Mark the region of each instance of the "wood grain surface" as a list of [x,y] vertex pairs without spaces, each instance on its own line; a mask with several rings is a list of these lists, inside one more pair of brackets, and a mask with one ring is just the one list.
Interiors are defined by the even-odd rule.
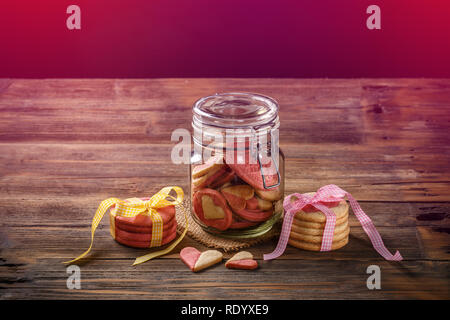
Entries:
[[[126,80],[104,79],[36,80],[0,79],[0,299],[228,299],[449,299],[450,278],[450,79],[315,79],[134,79]],[[263,93],[279,100],[281,121],[280,142],[286,157],[286,192],[310,192],[325,184],[334,183],[352,193],[372,218],[388,248],[402,252],[404,262],[385,262],[372,248],[369,240],[353,215],[350,219],[351,231],[349,245],[335,252],[315,253],[289,247],[283,256],[273,261],[262,261],[262,254],[271,252],[276,244],[275,240],[251,248],[261,267],[252,272],[225,269],[223,264],[193,275],[179,259],[178,251],[188,245],[206,249],[191,239],[186,239],[171,254],[135,267],[130,266],[135,257],[150,251],[128,248],[114,242],[109,235],[107,218],[100,224],[92,253],[81,264],[81,290],[68,290],[66,267],[61,262],[75,257],[89,246],[91,218],[100,201],[112,195],[119,198],[150,195],[166,185],[188,186],[188,167],[170,163],[171,133],[176,128],[190,129],[192,103],[202,96],[225,91],[239,91]],[[366,268],[374,264],[381,267],[381,290],[368,290]]]

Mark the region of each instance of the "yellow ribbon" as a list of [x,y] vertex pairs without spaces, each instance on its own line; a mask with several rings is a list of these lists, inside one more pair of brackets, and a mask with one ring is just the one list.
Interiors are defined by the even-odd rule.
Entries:
[[[152,239],[150,247],[160,246],[162,241],[163,227],[162,219],[157,210],[157,209],[172,205],[177,205],[182,203],[184,196],[183,190],[179,187],[171,186],[162,189],[148,200],[144,201],[135,198],[128,202],[115,198],[110,198],[101,202],[93,218],[91,229],[91,242],[89,248],[83,253],[73,260],[63,263],[70,264],[83,258],[89,253],[93,245],[95,231],[104,215],[111,206],[116,205],[116,209],[115,214],[120,216],[129,217],[133,217],[139,215],[149,215],[152,220]],[[178,239],[165,249],[136,258],[134,265],[142,263],[154,258],[168,253],[174,249],[184,237],[187,231],[188,223],[186,212],[184,212],[185,218],[185,229]],[[169,194],[173,189],[176,193],[176,198]],[[168,197],[172,201],[167,200]]]

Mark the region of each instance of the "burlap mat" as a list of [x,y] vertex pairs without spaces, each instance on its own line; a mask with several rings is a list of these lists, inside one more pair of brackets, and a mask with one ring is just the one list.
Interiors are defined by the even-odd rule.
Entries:
[[235,251],[252,246],[256,244],[261,243],[278,236],[280,232],[280,228],[279,224],[274,225],[270,231],[260,237],[249,239],[228,239],[215,236],[203,230],[192,218],[190,212],[189,204],[185,202],[183,204],[176,207],[176,217],[178,224],[177,229],[180,233],[184,231],[185,212],[187,214],[188,220],[188,228],[187,235],[193,239],[208,247],[223,249],[224,252]]

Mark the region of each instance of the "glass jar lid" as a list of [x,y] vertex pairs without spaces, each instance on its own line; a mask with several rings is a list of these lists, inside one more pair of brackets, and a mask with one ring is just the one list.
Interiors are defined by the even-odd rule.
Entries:
[[278,122],[278,105],[276,101],[269,97],[258,94],[246,93],[221,93],[199,99],[193,106],[193,126],[198,127],[207,126],[226,129],[230,128],[240,128],[244,129],[253,128],[255,129],[267,126],[272,127],[276,126]]

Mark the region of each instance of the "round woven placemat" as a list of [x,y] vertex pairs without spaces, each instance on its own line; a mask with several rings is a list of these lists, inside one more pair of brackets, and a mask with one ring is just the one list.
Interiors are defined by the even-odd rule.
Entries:
[[205,231],[195,222],[191,216],[189,206],[185,201],[183,204],[176,207],[176,219],[178,223],[177,229],[180,233],[184,231],[185,221],[185,212],[188,219],[188,228],[187,235],[191,238],[208,247],[222,249],[226,252],[240,250],[268,240],[278,236],[280,232],[280,225],[278,224],[274,225],[270,231],[263,235],[256,238],[248,239],[229,239],[215,236]]

